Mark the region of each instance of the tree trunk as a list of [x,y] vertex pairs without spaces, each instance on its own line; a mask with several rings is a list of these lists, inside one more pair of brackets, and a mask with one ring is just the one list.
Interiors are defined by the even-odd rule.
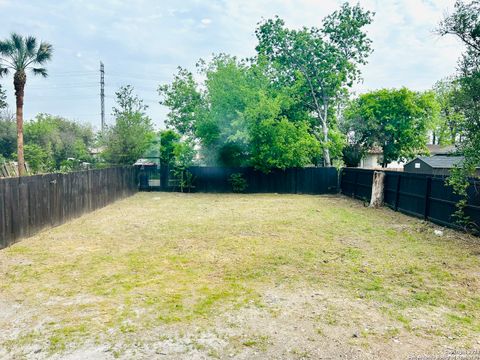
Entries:
[[330,167],[331,166],[331,162],[329,149],[327,145],[329,140],[328,137],[328,101],[326,97],[324,95],[323,100],[323,109],[324,111],[323,116],[322,127],[324,146],[324,150],[323,150],[325,166]]
[[[325,166],[330,167],[331,165],[331,161],[330,157],[329,148],[325,145],[323,148],[323,153]],[[323,140],[325,144],[327,144],[329,139],[328,138],[328,126],[326,123],[326,121],[324,121],[322,125]]]
[[331,162],[329,150],[327,146],[328,140],[328,124],[327,120],[328,112],[328,99],[324,94],[323,99],[323,115],[322,112],[322,108],[319,103],[314,90],[311,80],[306,71],[301,68],[300,70],[307,80],[309,85],[311,94],[313,98],[318,118],[320,120],[322,127],[323,140],[324,144],[323,151],[324,162],[324,166],[329,167],[331,166]]
[[373,174],[372,192],[371,196],[370,207],[374,207],[375,208],[379,207],[383,205],[384,197],[384,184],[385,172],[381,171],[375,171]]
[[14,76],[14,84],[16,100],[16,111],[17,133],[17,150],[18,168],[18,172],[19,176],[25,175],[24,147],[23,138],[23,111],[24,93],[24,89],[26,81],[26,76],[25,72],[16,72]]

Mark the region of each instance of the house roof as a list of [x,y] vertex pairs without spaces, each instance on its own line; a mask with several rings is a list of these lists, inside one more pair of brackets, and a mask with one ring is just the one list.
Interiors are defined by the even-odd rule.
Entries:
[[460,164],[463,160],[463,156],[444,156],[439,155],[435,156],[429,156],[431,157],[424,156],[418,157],[410,162],[409,163],[415,162],[418,158],[424,162],[433,168],[437,168],[446,169],[452,168],[456,165]]
[[[428,150],[431,155],[446,155],[453,154],[457,149],[455,145],[446,145],[430,144],[426,145],[426,146]],[[367,153],[372,154],[379,154],[379,155],[383,154],[383,151],[381,147],[377,146],[374,146],[368,150]],[[419,152],[424,152],[420,150],[419,150]]]
[[457,150],[455,145],[448,145],[428,144],[427,147],[428,150],[431,155],[445,155],[453,153]]
[[135,166],[156,166],[157,164],[156,162],[146,159],[141,159],[143,158],[139,159],[132,165]]

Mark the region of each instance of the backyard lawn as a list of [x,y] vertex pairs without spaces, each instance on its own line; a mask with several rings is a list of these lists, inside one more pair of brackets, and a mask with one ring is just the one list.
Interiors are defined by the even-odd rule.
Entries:
[[140,193],[134,196],[20,242],[0,252],[0,359],[41,359],[45,358],[80,359],[179,359],[227,358],[242,359],[320,359],[406,359],[412,355],[443,354],[453,349],[469,351],[480,348],[480,239],[450,230],[435,234],[437,227],[386,209],[369,209],[360,202],[339,196]]

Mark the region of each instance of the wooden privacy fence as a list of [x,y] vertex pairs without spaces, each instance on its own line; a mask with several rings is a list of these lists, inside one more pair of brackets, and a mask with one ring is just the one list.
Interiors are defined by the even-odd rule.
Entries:
[[[193,175],[193,183],[192,192],[202,192],[211,193],[220,192],[227,193],[232,192],[232,185],[230,181],[231,175],[238,173],[246,180],[247,186],[245,193],[277,193],[306,194],[315,194],[338,193],[338,171],[334,168],[329,168],[325,167],[319,168],[312,167],[308,168],[292,168],[284,170],[276,169],[267,174],[250,167],[209,167],[199,166],[197,167],[191,167],[187,170]],[[177,191],[179,186],[172,186],[172,179],[170,170],[167,168],[161,168],[159,176],[150,171],[146,174],[150,178],[160,178],[160,187],[150,186],[148,190]]]
[[19,239],[32,235],[44,228],[56,226],[83,214],[100,208],[114,201],[131,195],[137,191],[136,170],[132,167],[119,167],[58,174],[51,174],[0,179],[0,248],[7,247]]
[[194,178],[195,191],[202,192],[232,192],[232,186],[229,180],[231,175],[235,173],[242,174],[247,183],[246,193],[282,193],[305,194],[313,194],[338,193],[338,171],[334,168],[307,168],[275,169],[267,174],[252,168],[233,168],[211,167],[191,167],[190,170]]
[[[431,221],[444,226],[458,227],[453,216],[460,197],[453,193],[452,187],[445,185],[445,177],[392,171],[385,171],[384,196],[384,203],[394,210]],[[372,188],[373,170],[352,168],[344,168],[341,173],[340,187],[343,194],[367,201],[370,200]],[[480,184],[478,180],[470,179],[470,185],[468,189],[468,201],[465,212],[478,229],[480,229]]]

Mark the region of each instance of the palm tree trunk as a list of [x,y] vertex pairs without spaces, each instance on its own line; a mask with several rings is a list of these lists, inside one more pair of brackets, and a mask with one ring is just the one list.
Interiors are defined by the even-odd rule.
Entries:
[[25,72],[16,72],[14,76],[14,84],[16,100],[16,111],[17,133],[17,150],[18,168],[18,172],[19,176],[23,176],[25,173],[24,148],[23,135],[23,113],[24,91],[26,80],[26,76]]

